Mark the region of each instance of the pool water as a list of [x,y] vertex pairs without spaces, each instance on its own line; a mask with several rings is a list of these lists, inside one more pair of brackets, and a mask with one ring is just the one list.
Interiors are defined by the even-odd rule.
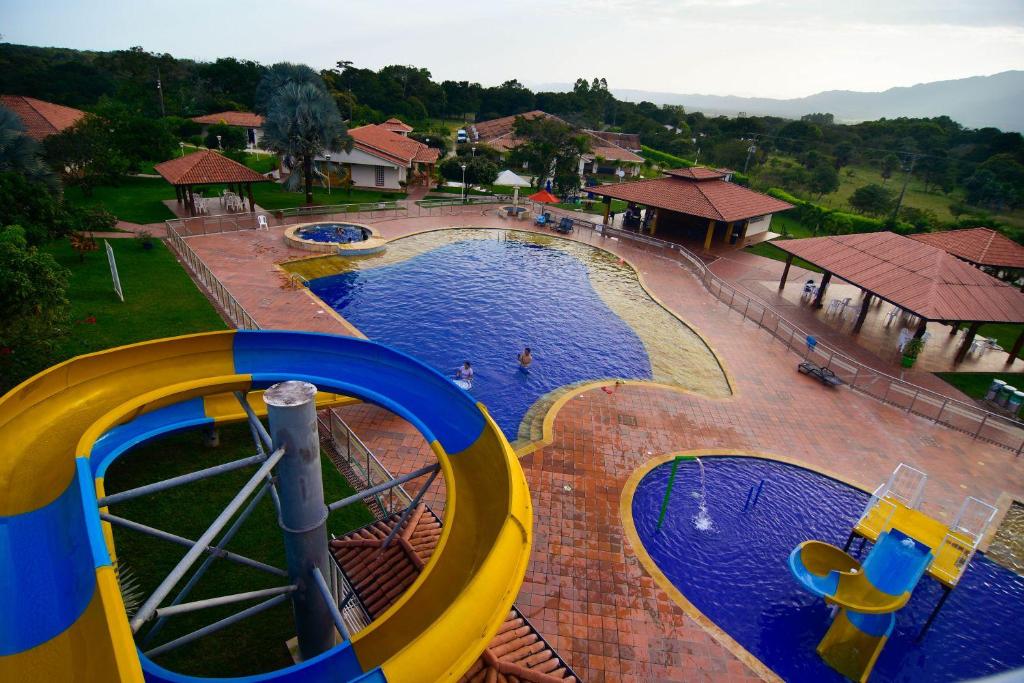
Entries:
[[339,223],[319,223],[296,230],[296,235],[300,238],[322,243],[337,243],[344,244],[365,241],[368,236],[364,228],[354,225]]
[[[524,241],[489,239],[470,239],[452,242],[389,265],[313,279],[309,286],[314,293],[371,339],[387,343],[420,359],[451,377],[465,359],[473,364],[475,378],[471,393],[483,403],[510,441],[516,439],[519,426],[529,407],[541,396],[564,385],[587,380],[652,378],[652,367],[643,343],[636,333],[607,306],[591,285],[586,264],[568,252]],[[528,345],[535,361],[528,372],[520,371],[516,356]]]
[[[701,611],[747,650],[787,681],[844,681],[814,651],[829,626],[829,610],[824,601],[801,589],[787,567],[788,554],[800,543],[813,538],[843,547],[851,528],[867,502],[868,494],[804,468],[756,458],[704,457],[707,509],[713,529],[697,531],[693,520],[699,512],[700,476],[696,462],[681,462],[662,529],[655,530],[672,463],[655,468],[640,481],[631,504],[636,527],[644,547],[668,579]],[[871,681],[951,681],[988,675],[1024,666],[1024,578],[978,553],[922,641],[915,639],[942,593],[939,583],[925,575],[907,605],[896,614],[896,627],[872,672]],[[743,511],[749,493],[762,480],[766,481],[756,507]]]

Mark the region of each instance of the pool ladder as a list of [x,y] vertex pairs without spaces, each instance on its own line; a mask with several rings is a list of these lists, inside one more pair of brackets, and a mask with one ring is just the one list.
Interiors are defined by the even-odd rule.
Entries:
[[747,511],[748,509],[753,509],[756,505],[763,489],[766,480],[762,479],[757,485],[753,485],[750,487],[746,501],[743,507],[743,511]]

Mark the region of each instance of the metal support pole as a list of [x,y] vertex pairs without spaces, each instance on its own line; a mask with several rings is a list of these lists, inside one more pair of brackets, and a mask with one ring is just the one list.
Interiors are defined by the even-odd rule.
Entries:
[[271,437],[267,430],[257,416],[248,402],[246,394],[239,391],[234,393],[244,411],[248,417],[251,427],[256,430],[268,451],[273,449]]
[[288,585],[279,587],[239,593],[174,605],[157,609],[156,613],[157,617],[168,617],[176,615],[229,604],[290,593],[296,590],[295,586]]
[[99,508],[105,507],[153,493],[169,489],[181,485],[198,481],[214,476],[260,463],[266,459],[266,455],[257,455],[250,457],[222,464],[139,487],[107,496],[96,502]]
[[350,634],[343,620],[343,617],[327,584],[319,567],[313,569],[313,578],[322,598],[330,613],[336,628],[344,641],[350,640]]
[[196,640],[209,634],[223,629],[247,618],[271,608],[287,600],[288,594],[277,596],[230,616],[145,652],[146,657],[153,658],[169,651]]
[[439,469],[439,465],[435,464],[426,466],[415,471],[397,478],[393,479],[330,504],[327,509],[332,512],[346,506],[356,503],[392,488],[399,486],[409,481]]
[[180,545],[188,547],[201,547],[203,551],[211,553],[216,556],[278,576],[283,577],[288,576],[285,571],[269,565],[232,552],[210,546],[200,546],[196,541],[110,514],[100,512],[100,519],[109,523],[136,531]]
[[281,461],[277,471],[278,489],[281,504],[280,525],[283,531],[289,578],[299,588],[291,596],[300,656],[304,660],[309,660],[334,646],[329,608],[316,596],[316,589],[311,585],[314,569],[326,570],[329,562],[326,524],[328,513],[324,500],[321,463],[315,401],[316,387],[306,382],[286,381],[268,388],[262,396],[267,405],[271,437],[276,448],[284,449],[287,454]]
[[943,585],[944,592],[933,611],[926,622],[918,636],[918,640],[922,639],[931,626],[934,620],[948,598],[952,591],[950,587]]
[[381,551],[386,550],[398,533],[403,524],[408,520],[412,513],[434,481],[439,472],[439,469],[435,469],[426,482],[422,486],[417,494],[404,511],[398,522],[389,533],[380,547]]
[[263,464],[235,496],[209,527],[186,553],[168,575],[141,606],[130,622],[133,632],[137,631],[195,562],[248,498],[265,479],[270,471],[284,455],[284,449],[279,449],[270,455]]

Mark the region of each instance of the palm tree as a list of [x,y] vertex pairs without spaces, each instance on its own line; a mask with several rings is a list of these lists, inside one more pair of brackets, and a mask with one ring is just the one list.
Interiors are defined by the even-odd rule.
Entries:
[[42,181],[55,188],[57,183],[52,171],[43,160],[42,151],[38,143],[27,135],[22,121],[13,111],[0,106],[0,172],[14,172],[20,174],[33,181]]
[[[352,141],[348,136],[335,102],[325,90],[310,83],[298,83],[290,82],[281,87],[275,94],[270,103],[265,121],[262,143],[266,148],[300,161],[304,183],[307,204],[313,204],[313,163],[316,156],[328,150],[351,150]],[[297,190],[299,186],[299,174],[291,173],[285,183],[286,189]]]

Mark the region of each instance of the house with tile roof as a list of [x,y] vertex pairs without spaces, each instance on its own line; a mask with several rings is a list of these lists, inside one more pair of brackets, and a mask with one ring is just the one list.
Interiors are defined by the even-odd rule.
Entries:
[[413,127],[405,123],[397,118],[393,117],[388,119],[380,125],[391,131],[404,136],[413,131]]
[[72,126],[85,116],[85,112],[72,108],[29,97],[13,95],[0,95],[0,105],[14,112],[24,125],[26,133],[29,137],[37,141],[41,141],[47,137]]
[[770,237],[771,216],[775,213],[792,208],[790,204],[731,182],[731,174],[728,170],[695,167],[669,170],[664,177],[590,187],[586,191],[605,198],[605,224],[609,224],[609,210],[611,198],[622,200],[629,204],[625,226],[672,241],[683,243],[702,242],[705,252],[716,242],[739,247]]
[[350,150],[333,150],[316,158],[318,167],[329,169],[333,183],[351,175],[353,187],[399,191],[409,184],[428,183],[439,156],[439,150],[408,137],[406,132],[397,132],[391,129],[396,126],[385,123],[367,125],[349,129],[348,134],[354,142]]
[[194,117],[191,120],[203,126],[202,133],[203,137],[207,136],[209,126],[221,124],[241,128],[246,131],[247,147],[251,149],[258,147],[263,134],[264,117],[252,112],[225,111]]

